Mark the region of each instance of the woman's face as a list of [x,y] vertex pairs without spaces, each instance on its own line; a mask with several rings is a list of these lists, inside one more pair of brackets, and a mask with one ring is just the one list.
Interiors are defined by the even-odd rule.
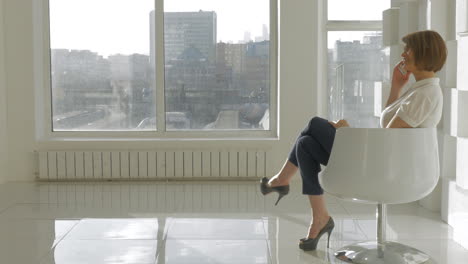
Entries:
[[405,69],[409,72],[413,72],[418,69],[417,68],[414,62],[414,54],[412,50],[406,46],[405,47],[403,52],[401,55],[405,64]]

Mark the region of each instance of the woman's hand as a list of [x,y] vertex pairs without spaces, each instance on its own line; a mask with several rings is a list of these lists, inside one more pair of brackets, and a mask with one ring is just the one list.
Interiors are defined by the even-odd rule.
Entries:
[[343,127],[350,127],[347,121],[345,120],[340,120],[336,122],[330,121],[329,122],[330,124],[337,129]]
[[402,60],[394,67],[393,71],[392,80],[392,84],[391,89],[399,92],[406,83],[408,82],[411,72],[406,72],[406,74],[403,74],[399,69],[399,67],[403,67],[404,63],[404,61]]
[[393,71],[391,89],[390,94],[387,101],[386,106],[387,107],[398,99],[400,98],[400,94],[403,87],[408,81],[410,76],[411,72],[405,70],[407,74],[404,74],[400,71],[399,67],[403,67],[405,60],[401,60],[394,68]]

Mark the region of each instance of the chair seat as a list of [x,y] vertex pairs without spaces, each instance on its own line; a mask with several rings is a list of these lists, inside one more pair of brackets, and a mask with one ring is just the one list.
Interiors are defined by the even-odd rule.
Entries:
[[332,152],[327,166],[319,176],[321,185],[325,192],[343,199],[379,204],[391,204],[406,203],[418,200],[424,197],[434,189],[438,181],[439,175],[439,162],[437,136],[437,130],[433,128],[390,129],[384,128],[341,128],[337,130]]

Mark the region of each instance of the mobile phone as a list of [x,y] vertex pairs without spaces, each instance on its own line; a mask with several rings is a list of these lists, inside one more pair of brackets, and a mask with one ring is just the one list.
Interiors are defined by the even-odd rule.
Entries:
[[407,73],[406,69],[405,68],[404,69],[405,65],[406,64],[402,63],[398,65],[398,70],[399,70],[401,74],[405,76]]

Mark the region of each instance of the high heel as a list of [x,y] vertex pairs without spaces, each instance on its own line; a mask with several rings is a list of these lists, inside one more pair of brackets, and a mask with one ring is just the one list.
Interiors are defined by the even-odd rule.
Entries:
[[303,251],[315,250],[320,239],[322,235],[326,233],[328,234],[327,247],[328,248],[329,248],[330,236],[334,228],[334,222],[332,218],[333,217],[330,217],[327,223],[320,231],[318,235],[314,238],[308,238],[300,239],[299,246],[299,248],[305,250]]
[[278,194],[278,198],[275,204],[275,207],[281,199],[286,195],[289,193],[289,185],[280,186],[272,187],[268,186],[268,183],[269,179],[265,177],[264,176],[261,180],[260,187],[261,193],[264,195],[268,194],[272,192],[277,192]]
[[275,205],[276,207],[281,198],[283,198],[286,194],[279,193],[277,201],[276,200]]

